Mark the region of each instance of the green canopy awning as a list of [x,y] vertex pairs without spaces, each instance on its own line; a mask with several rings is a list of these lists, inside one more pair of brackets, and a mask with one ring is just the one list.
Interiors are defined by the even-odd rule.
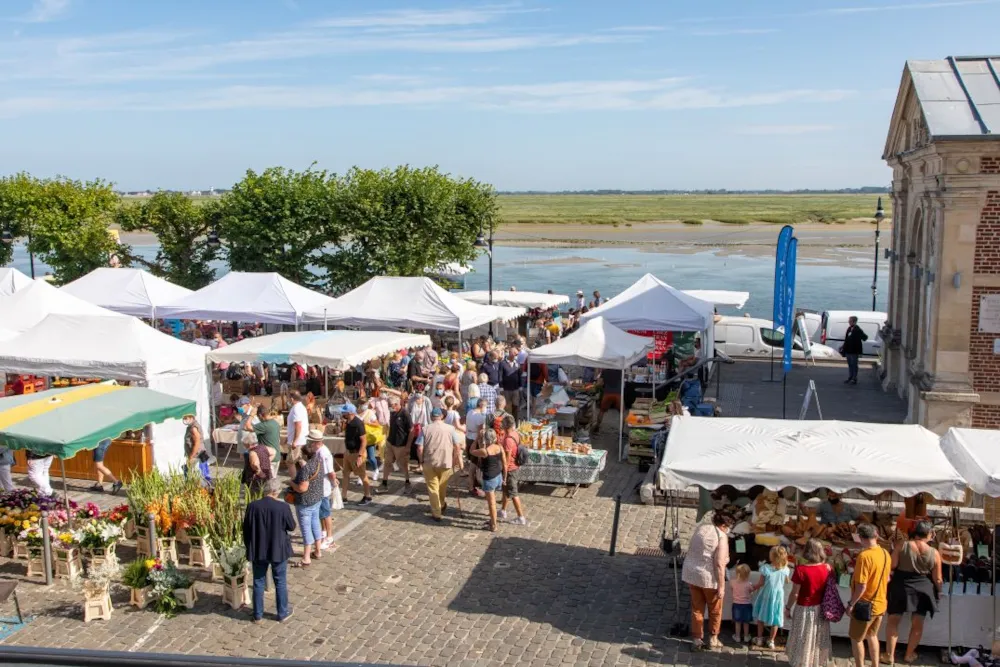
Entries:
[[91,384],[78,387],[51,390],[32,394],[0,398],[0,445],[12,449],[28,449],[37,454],[52,455],[64,459],[72,457],[79,451],[95,449],[102,440],[117,437],[126,431],[142,429],[148,424],[196,413],[196,401],[172,396],[146,388],[125,387],[112,384]]

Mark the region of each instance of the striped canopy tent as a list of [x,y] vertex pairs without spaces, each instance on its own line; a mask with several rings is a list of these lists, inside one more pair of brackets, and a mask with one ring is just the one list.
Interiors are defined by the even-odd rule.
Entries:
[[179,419],[188,414],[195,414],[196,404],[194,400],[179,398],[146,388],[126,387],[108,383],[101,383],[0,398],[0,445],[13,450],[27,449],[37,454],[52,455],[64,460],[82,451],[95,449],[102,440],[117,437],[126,431],[143,429],[147,424],[162,422],[170,418]]

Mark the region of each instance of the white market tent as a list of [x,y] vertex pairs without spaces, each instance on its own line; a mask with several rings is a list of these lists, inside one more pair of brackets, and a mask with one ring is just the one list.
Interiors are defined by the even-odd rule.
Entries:
[[4,296],[8,296],[31,285],[33,281],[30,277],[13,267],[0,267],[0,297]]
[[135,268],[116,268],[102,267],[62,287],[62,291],[112,311],[132,316],[153,319],[159,317],[157,309],[162,306],[191,294],[192,290],[178,286],[143,270]]
[[973,492],[994,498],[1000,497],[1000,431],[962,428],[950,428],[940,440],[941,448],[949,461],[968,483]]
[[600,306],[580,316],[580,322],[584,323],[596,317],[602,317],[620,329],[636,331],[679,332],[702,332],[704,339],[703,354],[711,355],[714,348],[714,308],[713,304],[691,296],[666,284],[651,274],[646,274],[630,287]]
[[[623,373],[630,366],[646,356],[655,346],[654,341],[647,337],[633,335],[619,329],[600,316],[589,320],[572,333],[549,344],[528,351],[528,374],[530,378],[530,364],[535,363],[547,363],[610,369],[620,369]],[[622,455],[624,406],[620,407],[619,459]],[[530,416],[530,405],[531,395],[528,391],[528,415]]]
[[334,300],[330,297],[298,285],[275,273],[230,272],[218,280],[199,290],[157,308],[157,316],[164,319],[201,319],[297,325],[302,321],[302,314],[307,310],[321,308]]
[[682,490],[694,485],[711,490],[727,484],[743,491],[758,484],[776,492],[789,486],[805,492],[825,488],[842,493],[855,488],[871,494],[893,491],[906,497],[926,492],[941,500],[961,501],[965,496],[966,482],[947,459],[934,433],[919,425],[883,424],[839,421],[822,421],[682,416],[673,418],[665,450],[658,472],[658,486],[665,490]]
[[[159,332],[135,318],[111,313],[107,315],[50,315],[33,328],[4,343],[0,352],[0,372],[77,377],[92,377],[132,381],[170,395],[196,400],[199,423],[210,429],[209,387],[205,355],[208,348],[184,342]],[[161,471],[184,464],[183,440],[186,428],[179,419],[152,425],[154,463]]]
[[[498,291],[494,290],[492,294],[492,305],[499,306],[518,307],[530,309],[537,308],[546,309],[569,303],[568,295],[562,295],[534,292],[508,291]],[[474,291],[454,292],[455,295],[470,302],[485,305],[490,305],[490,292],[486,290]]]
[[485,306],[469,302],[441,288],[429,278],[415,277],[376,277],[328,304],[311,309],[303,315],[301,322],[357,328],[400,329],[466,332],[492,322],[513,320],[525,314],[526,309],[495,306]]
[[43,280],[34,280],[31,284],[11,295],[0,298],[0,321],[3,329],[17,333],[29,330],[51,314],[90,316],[120,316],[113,312],[92,304],[62,291]]
[[404,348],[426,347],[431,345],[430,336],[397,332],[336,330],[338,331],[313,331],[281,333],[251,338],[209,352],[207,358],[214,363],[233,362],[261,362],[265,363],[315,365],[343,371],[372,359],[383,356]]
[[742,309],[750,297],[750,293],[743,291],[713,290],[683,290],[684,293],[697,299],[719,306],[730,306],[738,309]]

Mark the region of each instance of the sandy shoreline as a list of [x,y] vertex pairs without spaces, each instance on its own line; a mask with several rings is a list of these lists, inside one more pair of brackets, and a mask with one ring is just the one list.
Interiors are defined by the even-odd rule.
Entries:
[[[701,225],[690,225],[677,222],[656,222],[652,223],[633,223],[628,226],[565,224],[510,224],[499,227],[494,238],[496,245],[553,248],[628,247],[648,252],[664,252],[686,254],[711,251],[723,255],[759,256],[771,254],[781,225],[764,223],[742,225],[708,222]],[[795,226],[795,233],[799,241],[800,256],[816,259],[841,259],[846,252],[861,254],[873,246],[875,227],[871,222],[856,221],[842,224],[805,223]],[[155,235],[147,233],[122,233],[121,238],[124,243],[135,246],[149,246],[158,243]],[[884,224],[881,230],[884,238],[890,234],[890,225]],[[574,263],[571,258],[557,263]],[[588,260],[576,257],[580,264]]]

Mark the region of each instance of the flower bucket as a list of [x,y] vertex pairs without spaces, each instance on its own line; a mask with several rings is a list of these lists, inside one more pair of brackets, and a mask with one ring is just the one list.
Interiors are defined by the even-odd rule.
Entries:
[[99,547],[85,550],[83,555],[85,563],[88,569],[98,568],[106,562],[118,563],[116,550],[117,544],[113,542],[108,546],[103,548]]
[[191,535],[189,538],[189,550],[188,559],[190,567],[195,567],[208,568],[212,566],[213,562],[212,552],[207,542],[207,538],[199,536]]
[[6,558],[11,556],[13,549],[10,538],[5,528],[0,528],[0,557]]
[[157,554],[161,561],[165,562],[170,561],[176,564],[180,564],[177,553],[176,540],[174,537],[162,537],[157,539]]
[[193,609],[198,598],[196,588],[196,586],[193,582],[190,587],[174,589],[174,594],[180,604],[187,609]]
[[108,590],[109,586],[105,586],[96,588],[85,584],[84,589],[84,622],[88,623],[93,620],[110,620],[113,609],[111,599]]
[[249,583],[250,575],[245,572],[241,575],[233,577],[228,575],[223,575],[223,603],[229,604],[232,609],[237,610],[246,605],[252,604],[251,593]]
[[218,582],[219,581],[223,581],[223,571],[221,565],[217,562],[213,561],[211,566],[212,574],[212,581]]
[[53,550],[55,576],[58,578],[72,580],[81,575],[83,570],[83,566],[79,549],[75,547],[61,547]]
[[152,586],[148,586],[141,588],[130,588],[130,605],[140,610],[149,605],[152,600]]

